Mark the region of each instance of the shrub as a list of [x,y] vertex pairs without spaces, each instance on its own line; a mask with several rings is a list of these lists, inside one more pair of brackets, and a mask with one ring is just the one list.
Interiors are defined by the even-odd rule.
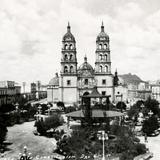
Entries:
[[5,124],[5,121],[2,117],[2,115],[0,115],[0,148],[1,150],[1,145],[2,145],[4,140],[5,140],[7,132],[7,128]]
[[48,130],[52,128],[55,129],[59,126],[60,126],[64,123],[63,118],[59,115],[61,114],[53,114],[53,115],[45,119],[44,123]]
[[43,120],[39,121],[36,121],[35,124],[36,128],[37,126],[37,130],[40,134],[41,135],[46,135],[47,128],[46,128]]
[[116,104],[116,108],[122,111],[122,110],[126,110],[126,106],[127,107],[125,103],[123,102],[119,102]]
[[[55,131],[55,129],[63,124],[64,122],[63,118],[58,114],[55,114],[45,119],[44,121],[42,120],[36,122],[35,125],[37,127],[37,131],[42,135],[46,135],[47,136],[47,131],[51,129],[53,129],[54,133]],[[48,134],[50,137],[51,135]]]
[[77,110],[76,109],[76,108],[72,106],[68,106],[70,107],[66,107],[64,111],[66,112],[64,113],[69,113]]

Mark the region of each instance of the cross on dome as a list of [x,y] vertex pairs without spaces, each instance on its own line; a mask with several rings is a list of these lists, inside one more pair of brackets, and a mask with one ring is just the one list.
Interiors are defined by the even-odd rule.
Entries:
[[85,62],[87,62],[87,56],[85,54],[84,61]]
[[67,32],[70,32],[70,27],[71,29],[70,24],[70,23],[68,21]]
[[102,20],[101,31],[102,32],[104,32],[104,27],[103,22]]

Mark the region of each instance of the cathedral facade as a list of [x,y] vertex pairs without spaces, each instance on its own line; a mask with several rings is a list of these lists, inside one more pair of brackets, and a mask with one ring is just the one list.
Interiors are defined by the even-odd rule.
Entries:
[[95,55],[95,64],[94,68],[89,64],[86,55],[84,58],[84,63],[82,64],[78,67],[76,47],[76,42],[75,38],[71,32],[71,28],[69,24],[68,24],[67,28],[67,32],[63,37],[62,41],[61,60],[61,69],[60,74],[56,73],[56,76],[50,80],[47,90],[47,98],[48,102],[50,102],[54,103],[60,101],[70,104],[80,102],[81,100],[81,96],[84,95],[91,93],[92,89],[96,86],[99,92],[103,95],[111,95],[110,100],[113,101],[114,99],[114,77],[111,72],[111,63],[109,37],[105,32],[103,23],[102,22],[101,29],[101,30],[96,39],[96,41],[95,48],[96,46]]

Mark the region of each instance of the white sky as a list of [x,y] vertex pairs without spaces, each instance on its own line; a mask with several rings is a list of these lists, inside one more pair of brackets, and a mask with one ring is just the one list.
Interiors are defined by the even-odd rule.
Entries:
[[78,65],[82,64],[85,53],[87,55],[89,64],[90,63],[94,68],[96,43],[96,37],[100,31],[101,22],[104,22],[106,32],[110,37],[112,69],[112,74],[117,69],[119,74],[129,73],[130,72],[139,76],[144,80],[154,80],[160,78],[160,62],[160,0],[75,0],[0,0],[0,72],[0,80],[13,80],[22,83],[23,81],[30,82],[40,80],[47,84],[54,75],[56,71],[60,72],[60,62],[61,56],[62,38],[66,31],[68,20],[70,23],[72,32],[76,39],[77,49]]

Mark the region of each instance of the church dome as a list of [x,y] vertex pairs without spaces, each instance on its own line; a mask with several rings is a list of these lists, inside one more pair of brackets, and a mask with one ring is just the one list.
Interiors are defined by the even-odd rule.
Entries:
[[109,37],[104,31],[104,26],[102,21],[101,31],[98,35],[96,41],[102,41],[100,40],[109,41]]
[[59,80],[58,73],[56,73],[56,76],[52,78],[49,82],[49,85],[55,86],[59,86]]
[[63,37],[63,41],[71,41],[75,42],[75,39],[73,35],[70,30],[71,26],[70,28],[69,22],[67,28],[67,32]]
[[84,63],[79,67],[78,72],[80,75],[87,75],[85,76],[89,75],[87,76],[92,75],[94,74],[94,70],[92,66],[87,62],[87,57],[84,58]]

